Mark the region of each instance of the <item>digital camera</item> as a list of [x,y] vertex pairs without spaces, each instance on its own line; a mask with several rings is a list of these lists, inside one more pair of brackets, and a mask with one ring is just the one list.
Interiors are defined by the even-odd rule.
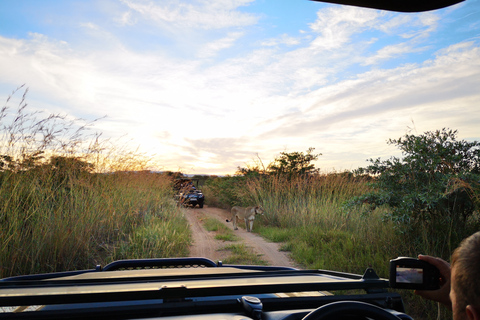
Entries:
[[423,290],[435,290],[440,288],[440,272],[436,267],[424,261],[413,258],[399,257],[390,261],[390,273],[389,282],[391,288]]

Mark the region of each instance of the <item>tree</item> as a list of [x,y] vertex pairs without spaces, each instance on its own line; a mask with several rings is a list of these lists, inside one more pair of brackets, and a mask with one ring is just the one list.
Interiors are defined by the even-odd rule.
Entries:
[[245,167],[237,167],[237,171],[236,171],[235,175],[239,176],[250,177],[257,177],[261,176],[265,174],[266,173],[257,166],[252,166],[248,165]]
[[310,163],[313,161],[316,161],[321,154],[313,154],[314,148],[310,148],[305,152],[292,152],[288,153],[286,152],[281,152],[279,157],[278,157],[268,166],[267,170],[270,174],[279,175],[283,175],[289,178],[296,175],[306,175],[311,174],[318,173],[319,169],[316,169],[314,164]]
[[463,140],[457,141],[457,131],[444,129],[426,133],[417,136],[408,134],[401,138],[388,140],[388,144],[396,145],[403,153],[403,160],[393,156],[388,160],[370,159],[371,165],[366,168],[359,169],[356,173],[365,173],[376,176],[375,191],[369,194],[357,198],[352,201],[357,204],[370,204],[371,208],[387,204],[391,209],[389,217],[400,224],[404,229],[407,225],[411,228],[423,228],[428,224],[433,231],[444,232],[437,226],[448,226],[453,230],[462,230],[466,226],[467,220],[478,208],[478,204],[480,176],[480,143],[476,141],[470,142]]
[[262,160],[258,154],[257,153],[257,158],[258,159],[254,160],[253,164],[247,164],[247,166],[246,167],[242,167],[238,166],[235,175],[239,176],[250,177],[258,177],[263,176],[267,174],[267,172]]

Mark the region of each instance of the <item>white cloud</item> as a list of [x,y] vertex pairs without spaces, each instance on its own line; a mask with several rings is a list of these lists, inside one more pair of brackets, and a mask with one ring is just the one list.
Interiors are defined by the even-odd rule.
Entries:
[[414,49],[410,44],[406,43],[397,44],[386,46],[378,50],[374,55],[367,58],[366,57],[365,61],[361,64],[365,66],[372,65],[403,55],[404,55],[418,51],[422,49]]
[[120,25],[127,26],[132,26],[136,24],[137,23],[137,19],[134,18],[132,12],[130,11],[126,11],[128,12],[123,12],[120,17],[118,17],[115,19],[114,20],[118,22]]
[[[310,146],[319,146],[318,151],[329,156],[321,159],[332,159],[328,166],[338,168],[333,159],[340,159],[345,163],[341,154],[354,153],[358,156],[363,154],[365,158],[389,155],[392,151],[384,143],[389,138],[397,138],[404,134],[413,119],[421,132],[448,127],[458,129],[469,137],[477,135],[472,124],[480,121],[480,115],[477,104],[471,102],[480,101],[480,93],[477,89],[477,85],[480,81],[480,49],[471,43],[452,46],[438,54],[437,58],[420,66],[411,65],[389,70],[378,70],[360,74],[357,80],[345,81],[322,88],[303,97],[303,104],[312,106],[278,119],[275,129],[259,134],[268,145],[278,145],[279,141],[289,142],[289,148],[304,149]],[[456,70],[454,74],[449,70]]]
[[317,13],[318,19],[310,25],[311,30],[319,35],[312,43],[316,48],[331,50],[340,48],[346,43],[350,41],[352,35],[366,29],[373,27],[377,18],[379,17],[378,11],[368,9],[364,9],[346,6],[344,7],[338,6],[340,7],[331,7],[326,10],[322,10]]
[[147,0],[123,0],[124,3],[131,9],[147,19],[164,26],[167,24],[171,29],[178,28],[199,28],[208,30],[211,29],[219,29],[251,25],[257,23],[257,18],[250,14],[236,10],[240,7],[247,5],[254,0],[227,0],[205,1],[189,1],[167,0],[158,3]]
[[236,40],[243,36],[243,32],[232,32],[228,33],[226,37],[210,42],[203,46],[203,48],[199,49],[198,56],[200,58],[209,58],[214,56],[221,50],[229,48],[233,46]]
[[394,15],[391,14],[387,15],[387,19],[383,20],[380,24],[376,25],[376,28],[385,33],[391,35],[397,35],[399,31],[403,28],[412,24],[412,20],[416,19],[414,15],[406,14],[400,14]]
[[262,41],[260,45],[270,47],[274,46],[283,45],[292,46],[300,44],[300,40],[298,38],[290,36],[289,35],[284,33],[280,37],[268,39],[264,41]]
[[[252,24],[261,23],[256,16],[240,9],[251,1],[195,1],[191,2],[124,0],[130,11],[115,10],[117,29],[98,20],[81,24],[86,48],[73,36],[69,42],[38,34],[22,40],[0,37],[0,82],[15,87],[25,82],[32,90],[32,99],[42,102],[41,106],[55,112],[61,110],[75,116],[100,117],[106,114],[110,117],[96,124],[107,137],[126,134],[145,150],[158,154],[160,164],[174,170],[180,167],[197,172],[233,172],[258,154],[268,163],[282,150],[299,151],[312,147],[323,154],[318,164],[324,168],[350,169],[364,164],[363,159],[390,154],[385,140],[401,136],[413,119],[421,132],[447,126],[479,136],[474,129],[480,121],[477,109],[480,98],[477,87],[480,82],[479,49],[475,42],[462,42],[438,51],[430,60],[393,65],[395,59],[428,49],[432,42],[428,37],[436,32],[440,14],[398,15],[373,10],[334,6],[318,12],[317,18],[306,31],[282,31],[249,38]],[[182,36],[144,48],[125,43],[124,35],[143,36],[144,28],[136,28],[148,20],[150,34],[161,33],[166,28]],[[179,55],[168,45],[173,41],[190,53]],[[387,64],[390,69],[379,69]]]

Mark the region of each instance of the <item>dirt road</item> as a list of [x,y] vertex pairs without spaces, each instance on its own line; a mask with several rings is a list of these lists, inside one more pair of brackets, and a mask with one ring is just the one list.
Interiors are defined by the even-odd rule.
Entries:
[[[193,239],[193,244],[190,248],[190,256],[195,257],[205,257],[215,261],[223,261],[228,255],[228,251],[221,249],[228,244],[224,241],[214,239],[215,233],[207,231],[203,226],[202,221],[208,217],[217,219],[223,223],[231,229],[233,229],[232,223],[227,223],[225,219],[230,219],[230,213],[225,210],[217,208],[210,208],[206,206],[203,208],[185,209],[185,215],[191,227]],[[279,244],[268,242],[256,234],[247,232],[244,229],[240,228],[234,231],[236,236],[238,236],[245,245],[250,248],[265,261],[271,265],[293,267],[297,267],[289,257],[287,253],[279,251]]]

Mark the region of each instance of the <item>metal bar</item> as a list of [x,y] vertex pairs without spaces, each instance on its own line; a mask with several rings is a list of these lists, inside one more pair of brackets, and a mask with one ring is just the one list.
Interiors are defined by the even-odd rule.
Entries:
[[[185,281],[185,286],[181,280],[170,284],[164,281],[142,283],[141,287],[138,282],[118,285],[83,285],[52,287],[23,287],[19,289],[6,289],[0,290],[0,305],[3,306],[74,303],[97,302],[160,299],[179,299],[197,297],[232,295],[273,293],[283,292],[320,291],[326,290],[330,291],[341,290],[379,288],[388,288],[388,281],[384,280],[347,280],[331,282],[322,282],[320,278],[316,283],[311,276],[304,279],[300,277],[280,277],[271,282],[267,279],[255,278],[255,282],[251,283],[247,281],[229,281],[227,285],[223,279],[211,280],[216,282],[210,286],[205,286],[205,281]],[[42,294],[38,294],[34,289],[41,289]]]
[[121,260],[113,262],[105,266],[101,271],[112,271],[121,269],[134,268],[141,268],[164,267],[181,267],[190,266],[219,267],[214,261],[206,258],[162,258],[160,259],[139,259]]

